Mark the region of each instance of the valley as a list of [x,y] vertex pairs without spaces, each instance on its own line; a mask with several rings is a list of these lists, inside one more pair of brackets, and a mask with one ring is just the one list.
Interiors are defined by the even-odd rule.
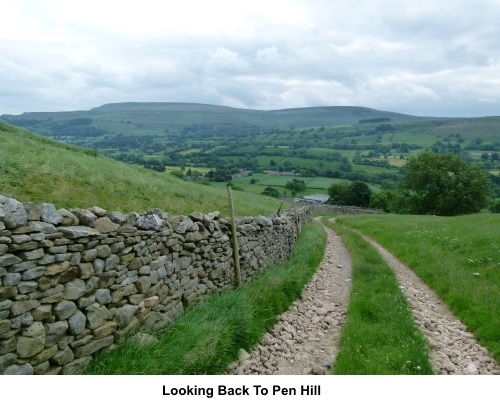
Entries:
[[[464,118],[419,117],[360,107],[317,107],[267,111],[249,110],[202,104],[176,103],[117,103],[109,104],[86,111],[25,113],[20,115],[1,115],[0,120],[54,139],[96,151],[100,154],[129,164],[138,165],[159,172],[170,172],[179,178],[224,186],[229,181],[238,189],[260,194],[268,186],[274,187],[283,195],[291,192],[284,187],[291,177],[304,180],[307,189],[294,194],[298,196],[314,193],[325,193],[331,183],[342,180],[367,182],[374,192],[388,187],[401,177],[400,172],[408,157],[425,149],[440,153],[450,152],[461,155],[466,161],[474,161],[497,178],[500,168],[500,117]],[[496,188],[495,195],[500,196]]]

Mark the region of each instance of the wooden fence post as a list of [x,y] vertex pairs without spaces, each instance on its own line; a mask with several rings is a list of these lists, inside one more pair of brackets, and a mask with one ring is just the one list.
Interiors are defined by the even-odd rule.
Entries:
[[293,200],[293,204],[295,220],[296,229],[297,235],[297,239],[299,235],[300,233],[300,228],[298,214],[296,205],[295,200],[294,198]]
[[227,188],[229,207],[230,216],[231,224],[231,228],[233,243],[233,257],[234,261],[235,273],[236,285],[239,286],[242,284],[240,266],[239,257],[239,247],[238,243],[236,226],[235,219],[234,209],[232,195],[232,190],[230,185],[228,185]]
[[284,202],[282,199],[279,207],[279,208],[277,212],[278,217],[279,216]]

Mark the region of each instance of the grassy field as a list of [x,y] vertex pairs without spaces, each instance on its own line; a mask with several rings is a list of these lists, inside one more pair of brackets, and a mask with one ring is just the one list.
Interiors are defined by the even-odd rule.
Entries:
[[304,227],[290,260],[282,265],[269,268],[258,278],[234,290],[215,295],[198,305],[192,307],[163,333],[159,335],[157,343],[142,348],[131,339],[112,353],[98,356],[89,369],[88,374],[150,375],[165,374],[185,375],[202,374],[222,374],[228,364],[236,360],[239,348],[248,350],[258,342],[266,331],[276,323],[278,316],[290,307],[293,302],[300,297],[303,288],[311,278],[321,261],[326,243],[326,235],[319,223],[311,223]]
[[467,216],[451,217],[385,215],[381,216],[340,216],[337,221],[340,226],[352,227],[372,238],[389,250],[408,266],[447,303],[454,313],[476,337],[480,343],[488,349],[496,359],[500,362],[500,231],[498,214],[476,214]]
[[[185,167],[184,170],[184,172],[190,168],[191,168],[192,171],[196,171],[200,173],[204,174],[210,171],[211,170],[213,170],[213,168],[198,167]],[[168,166],[165,168],[165,172],[168,173],[172,172],[173,171],[181,171],[182,168],[179,166]]]
[[[270,186],[277,189],[282,195],[292,196],[291,190],[286,188],[285,185],[295,179],[304,181],[306,185],[306,188],[303,192],[297,193],[296,197],[301,197],[306,195],[319,194],[328,194],[327,190],[329,186],[343,180],[324,177],[285,176],[270,175],[263,173],[253,173],[252,176],[247,176],[233,179],[232,184],[236,187],[255,194],[259,194],[263,192],[266,187]],[[226,187],[225,183],[212,182],[213,186],[221,188]],[[256,182],[252,185],[252,178]],[[375,187],[372,189],[376,190],[379,189]]]
[[[249,176],[233,179],[232,183],[236,186],[254,193],[261,193],[267,186],[271,186],[279,190],[281,194],[286,194],[291,195],[291,191],[285,187],[287,183],[292,181],[294,179],[303,180],[306,185],[306,190],[297,194],[297,197],[314,194],[328,194],[328,188],[335,183],[341,182],[344,180],[325,177],[286,176],[270,175],[263,173],[255,173]],[[379,191],[380,187],[372,186],[372,191]],[[220,188],[225,184],[219,184]],[[251,184],[253,178],[255,183]]]
[[[135,211],[142,212],[152,208],[159,208],[171,214],[187,214],[197,211],[206,213],[217,210],[227,216],[229,212],[227,198],[227,193],[225,189],[185,182],[165,173],[159,173],[140,167],[124,164],[99,155],[93,150],[84,149],[51,140],[0,122],[0,194],[23,201],[44,202],[53,203],[57,208],[88,207],[96,205],[106,209],[127,212]],[[234,191],[234,202],[239,215],[254,215],[275,213],[279,206],[279,201],[269,197]]]
[[395,375],[434,374],[429,359],[429,349],[426,339],[415,324],[408,304],[393,272],[374,248],[363,240],[361,236],[337,224],[331,224],[325,217],[322,222],[336,231],[342,238],[351,255],[353,268],[352,279],[352,287],[346,322],[341,334],[340,350],[337,356],[333,374],[362,375]]

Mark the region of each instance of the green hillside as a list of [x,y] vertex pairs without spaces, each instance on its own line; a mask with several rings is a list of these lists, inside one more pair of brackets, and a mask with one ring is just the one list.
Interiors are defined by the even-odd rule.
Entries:
[[[54,141],[0,122],[0,195],[14,197],[20,201],[47,202],[65,208],[99,206],[108,210],[117,210],[125,213],[133,211],[142,212],[152,208],[159,208],[171,214],[188,214],[196,211],[206,213],[217,210],[228,216],[227,191],[223,189],[184,181],[164,173],[158,173],[141,167],[124,164],[107,157],[101,156],[93,150],[85,149]],[[276,212],[279,206],[278,200],[261,196],[235,191],[234,196],[235,207],[237,215],[256,215]]]

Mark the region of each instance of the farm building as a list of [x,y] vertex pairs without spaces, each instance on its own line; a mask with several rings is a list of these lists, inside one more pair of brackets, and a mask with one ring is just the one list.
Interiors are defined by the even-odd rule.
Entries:
[[319,194],[315,194],[313,195],[305,196],[301,198],[295,199],[296,202],[302,202],[312,204],[326,204],[330,197],[329,195]]

